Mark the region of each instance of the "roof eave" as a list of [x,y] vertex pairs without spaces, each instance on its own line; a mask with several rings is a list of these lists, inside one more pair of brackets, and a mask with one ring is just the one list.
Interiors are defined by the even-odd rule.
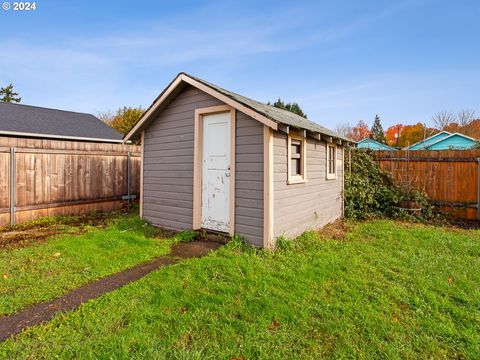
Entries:
[[[155,112],[168,98],[181,83],[185,83],[205,92],[214,97],[240,111],[248,115],[256,120],[273,129],[278,130],[280,124],[289,125],[271,118],[267,115],[222,93],[205,83],[201,82],[185,73],[182,72],[178,74],[154,101],[141,117],[135,126],[127,133],[123,139],[124,142],[131,140],[139,136],[140,133],[148,123],[149,120]],[[355,143],[353,140],[337,135],[330,134],[319,131],[313,131],[326,137],[330,137],[336,140],[340,140],[347,143]],[[309,131],[307,128],[301,128]]]
[[86,141],[95,142],[104,142],[117,143],[121,143],[124,141],[121,139],[97,138],[87,137],[68,136],[64,135],[48,134],[23,132],[9,131],[0,130],[0,135],[23,137],[47,138],[51,139],[66,140]]

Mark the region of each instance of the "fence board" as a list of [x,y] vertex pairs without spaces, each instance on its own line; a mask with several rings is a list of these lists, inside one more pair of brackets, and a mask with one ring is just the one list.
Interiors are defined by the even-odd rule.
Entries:
[[6,153],[1,152],[0,155],[0,208],[5,208],[9,207],[10,201],[9,181],[10,173],[10,152]]
[[124,202],[120,199],[127,194],[127,155],[131,151],[131,195],[138,195],[139,191],[140,147],[131,145],[96,143],[0,137],[0,227],[10,223],[10,148],[15,148],[15,222],[20,222],[47,215],[78,214],[90,211],[110,210],[121,207]]
[[444,211],[451,213],[455,217],[467,219],[476,219],[480,216],[479,201],[479,181],[478,177],[480,150],[451,150],[431,151],[424,150],[420,151],[381,151],[372,153],[382,169],[386,171],[405,189],[417,189],[423,191]]

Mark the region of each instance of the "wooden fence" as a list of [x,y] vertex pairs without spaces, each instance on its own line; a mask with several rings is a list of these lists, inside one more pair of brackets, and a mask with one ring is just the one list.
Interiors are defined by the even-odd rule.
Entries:
[[480,150],[452,150],[430,151],[382,151],[373,153],[381,168],[389,172],[396,181],[402,185],[407,191],[413,188],[422,190],[429,196],[431,200],[443,210],[450,213],[458,218],[469,219],[480,219],[480,183],[479,178],[480,156]]
[[0,226],[13,223],[18,223],[44,216],[77,214],[93,211],[108,211],[120,208],[128,197],[132,198],[139,193],[140,163],[140,147],[130,145],[18,138],[0,137]]

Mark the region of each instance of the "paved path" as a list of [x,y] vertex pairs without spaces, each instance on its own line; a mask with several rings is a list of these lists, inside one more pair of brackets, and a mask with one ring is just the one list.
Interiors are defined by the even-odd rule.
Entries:
[[19,333],[26,328],[32,326],[44,323],[50,321],[58,312],[70,311],[87,301],[119,288],[131,282],[139,279],[151,272],[161,267],[179,262],[183,259],[206,256],[211,250],[216,249],[222,245],[218,242],[206,241],[195,241],[187,243],[180,243],[172,246],[172,250],[168,255],[160,257],[154,260],[92,282],[80,287],[61,297],[50,301],[33,305],[17,313],[8,316],[0,317],[0,341],[4,341],[11,336]]

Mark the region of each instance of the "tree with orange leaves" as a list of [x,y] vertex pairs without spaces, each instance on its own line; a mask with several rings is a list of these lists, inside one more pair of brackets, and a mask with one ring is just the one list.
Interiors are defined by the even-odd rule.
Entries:
[[371,133],[369,128],[367,124],[362,120],[360,120],[357,124],[357,125],[352,128],[351,131],[350,135],[348,137],[358,142],[359,141],[370,136]]
[[418,123],[414,125],[408,125],[404,126],[401,132],[399,137],[398,146],[402,147],[406,147],[413,144],[423,140],[433,135],[438,131],[434,129],[425,127],[425,125],[421,123]]
[[480,139],[480,119],[476,119],[472,120],[468,123],[463,130],[463,133],[468,136],[472,137],[476,139]]
[[398,146],[399,138],[402,131],[405,126],[405,125],[401,124],[398,124],[391,126],[386,130],[385,135],[387,142],[388,146]]

